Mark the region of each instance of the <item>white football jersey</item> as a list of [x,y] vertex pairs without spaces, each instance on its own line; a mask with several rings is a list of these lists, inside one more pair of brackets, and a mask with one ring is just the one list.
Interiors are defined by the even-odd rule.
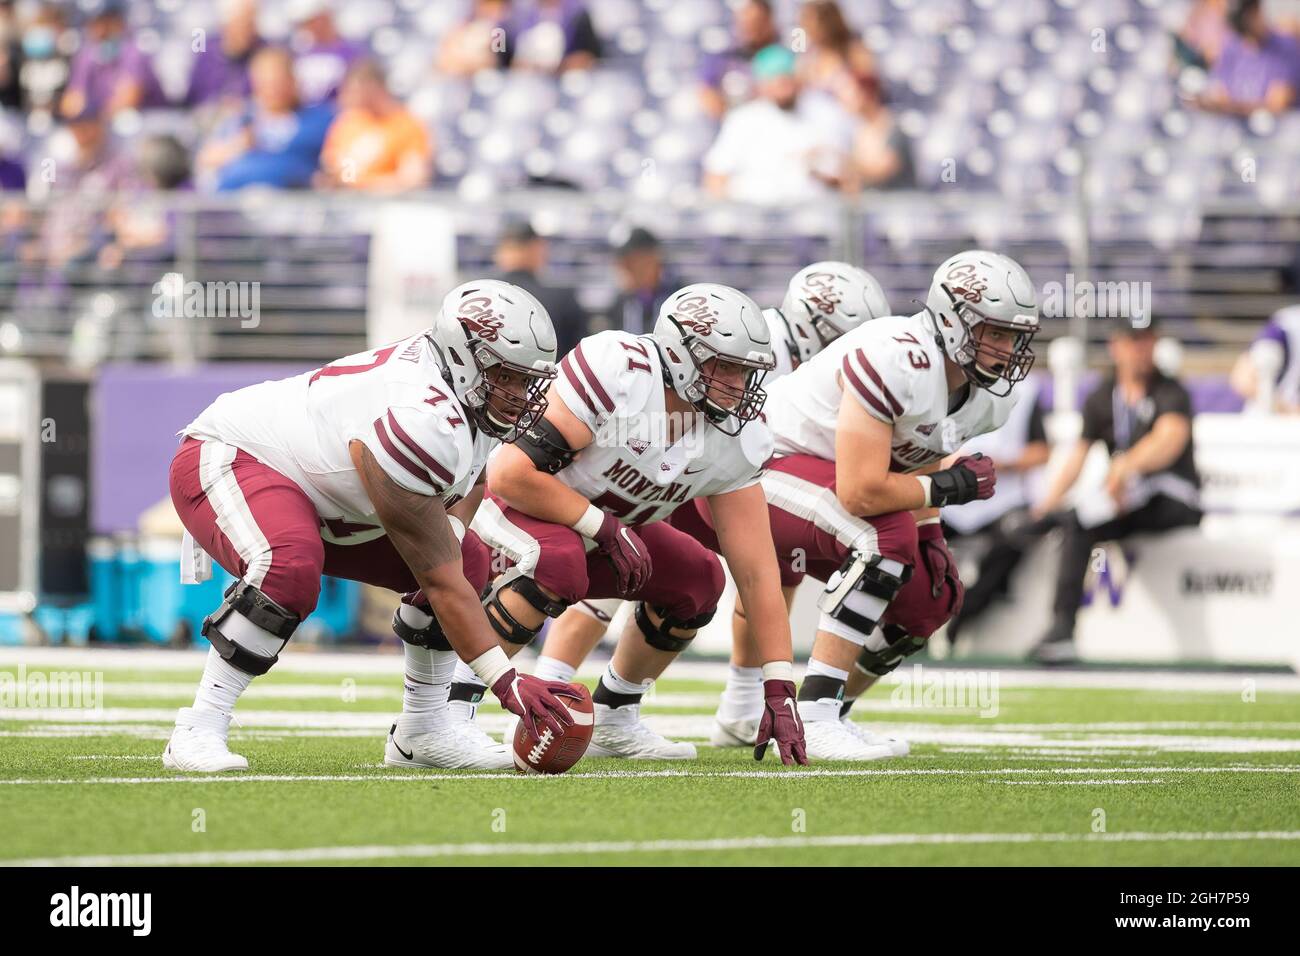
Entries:
[[894,316],[872,320],[842,336],[769,389],[766,417],[774,436],[777,454],[807,454],[834,461],[836,427],[842,396],[849,393],[872,416],[892,426],[891,472],[913,472],[956,452],[972,438],[1002,426],[1016,402],[1015,394],[1001,398],[973,385],[962,404],[950,413],[943,352],[926,311],[908,317]]
[[557,477],[599,507],[632,525],[662,521],[683,503],[694,498],[725,493],[755,484],[772,452],[772,437],[761,419],[746,424],[737,437],[727,436],[696,415],[693,427],[675,443],[668,445],[664,382],[658,350],[653,339],[611,329],[586,338],[560,362],[559,375],[549,394],[552,401],[559,399],[596,436]]
[[470,426],[468,416],[444,378],[439,355],[426,334],[420,333],[384,347],[342,358],[320,369],[283,380],[270,381],[223,394],[182,431],[183,435],[220,441],[243,450],[292,480],[309,496],[321,518],[322,538],[337,544],[359,544],[384,534],[347,449],[353,439],[363,442],[390,478],[412,493],[439,497],[449,507],[471,491],[497,441]]

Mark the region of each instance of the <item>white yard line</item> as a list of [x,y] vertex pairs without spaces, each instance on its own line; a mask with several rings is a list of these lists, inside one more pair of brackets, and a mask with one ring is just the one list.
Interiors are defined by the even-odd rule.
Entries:
[[[1049,747],[1062,750],[1150,750],[1168,752],[1243,753],[1300,753],[1300,737],[1273,737],[1103,732],[1116,727],[1147,728],[1199,728],[1195,722],[1111,723],[1090,724],[1082,723],[1022,725],[989,721],[963,724],[937,724],[892,722],[877,725],[916,744],[977,747]],[[236,731],[277,729],[287,733],[319,730],[383,734],[396,716],[396,708],[390,711],[331,710],[238,710],[234,727]],[[167,726],[175,720],[174,708],[106,707],[86,710],[50,708],[0,708],[0,720],[67,725],[138,725],[154,722]],[[708,737],[714,718],[701,714],[656,714],[650,711],[645,722],[656,731],[670,737],[700,740]],[[478,721],[487,733],[501,733],[507,725],[507,715],[499,712],[482,714]],[[1213,729],[1268,729],[1267,723],[1234,724],[1220,721],[1203,725]]]
[[1081,833],[906,833],[857,835],[720,838],[703,840],[597,841],[558,843],[455,843],[399,846],[385,845],[323,847],[288,849],[260,849],[173,853],[73,856],[0,860],[0,866],[158,866],[233,865],[359,861],[364,860],[518,856],[552,856],[801,849],[978,844],[1138,843],[1283,841],[1300,840],[1300,831],[1274,831]]
[[[997,674],[1000,688],[1059,687],[1115,689],[1203,691],[1240,693],[1248,684],[1258,693],[1268,691],[1300,694],[1300,675],[1282,673],[1160,670],[1067,670],[970,666],[959,661],[923,665],[928,672],[940,673],[953,670]],[[149,648],[5,647],[0,647],[0,668],[22,665],[67,669],[125,669],[200,672],[206,652]],[[344,676],[381,675],[400,677],[403,659],[392,649],[347,653],[296,649],[292,644],[276,666],[276,673],[325,674]],[[670,679],[724,682],[728,672],[726,663],[684,660],[674,664],[668,675]],[[603,670],[603,662],[589,662],[578,672],[581,677],[597,677]],[[880,690],[890,688],[891,677]]]
[[1300,765],[1235,765],[1219,767],[1064,767],[1042,768],[1009,767],[984,769],[902,768],[820,769],[729,771],[658,770],[628,770],[575,772],[554,776],[519,774],[512,771],[461,773],[457,772],[410,772],[367,775],[358,774],[283,775],[238,773],[203,775],[177,774],[153,777],[95,777],[79,779],[48,779],[30,778],[0,779],[0,786],[152,785],[156,784],[346,782],[412,783],[476,781],[490,780],[504,782],[576,780],[689,778],[698,779],[774,779],[795,782],[815,777],[836,778],[902,776],[989,776],[1089,774],[1093,775],[1263,773],[1300,774]]

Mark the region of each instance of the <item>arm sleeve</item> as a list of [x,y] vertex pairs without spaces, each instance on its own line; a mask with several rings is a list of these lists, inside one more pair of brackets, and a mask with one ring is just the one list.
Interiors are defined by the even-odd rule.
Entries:
[[375,420],[363,435],[357,436],[371,452],[389,477],[400,486],[414,493],[431,496],[444,494],[455,482],[461,455],[455,427],[443,417],[430,409],[405,406],[389,407],[385,414]]
[[861,344],[845,353],[840,370],[844,392],[853,396],[871,416],[891,426],[903,415],[912,397],[914,376],[904,371],[903,365],[906,361],[901,350],[888,338],[865,338]]

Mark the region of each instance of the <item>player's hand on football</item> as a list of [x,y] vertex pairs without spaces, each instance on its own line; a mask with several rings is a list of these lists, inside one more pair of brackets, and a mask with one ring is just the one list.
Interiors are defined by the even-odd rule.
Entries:
[[611,514],[606,514],[601,527],[593,539],[600,551],[609,557],[615,569],[620,596],[627,597],[637,594],[648,580],[651,572],[651,561],[648,550],[639,536]]
[[788,766],[794,763],[807,766],[803,723],[798,713],[795,685],[792,681],[769,679],[764,681],[764,709],[755,743],[754,755],[756,760],[763,760],[769,742],[774,740],[782,763]]
[[556,681],[545,681],[533,676],[519,674],[515,668],[511,668],[492,685],[492,690],[504,708],[520,718],[531,735],[535,738],[541,737],[541,726],[545,726],[558,736],[564,732],[564,728],[572,724],[573,720],[567,708],[559,698],[564,697],[581,701],[582,695],[569,684]]

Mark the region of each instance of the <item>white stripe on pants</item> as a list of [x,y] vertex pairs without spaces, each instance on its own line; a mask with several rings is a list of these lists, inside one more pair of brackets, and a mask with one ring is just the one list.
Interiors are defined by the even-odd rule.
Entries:
[[218,527],[225,534],[247,566],[244,576],[245,581],[260,589],[272,563],[273,556],[271,546],[257,524],[233,472],[233,463],[239,449],[217,441],[203,440],[200,452],[200,480],[202,489],[215,514]]

